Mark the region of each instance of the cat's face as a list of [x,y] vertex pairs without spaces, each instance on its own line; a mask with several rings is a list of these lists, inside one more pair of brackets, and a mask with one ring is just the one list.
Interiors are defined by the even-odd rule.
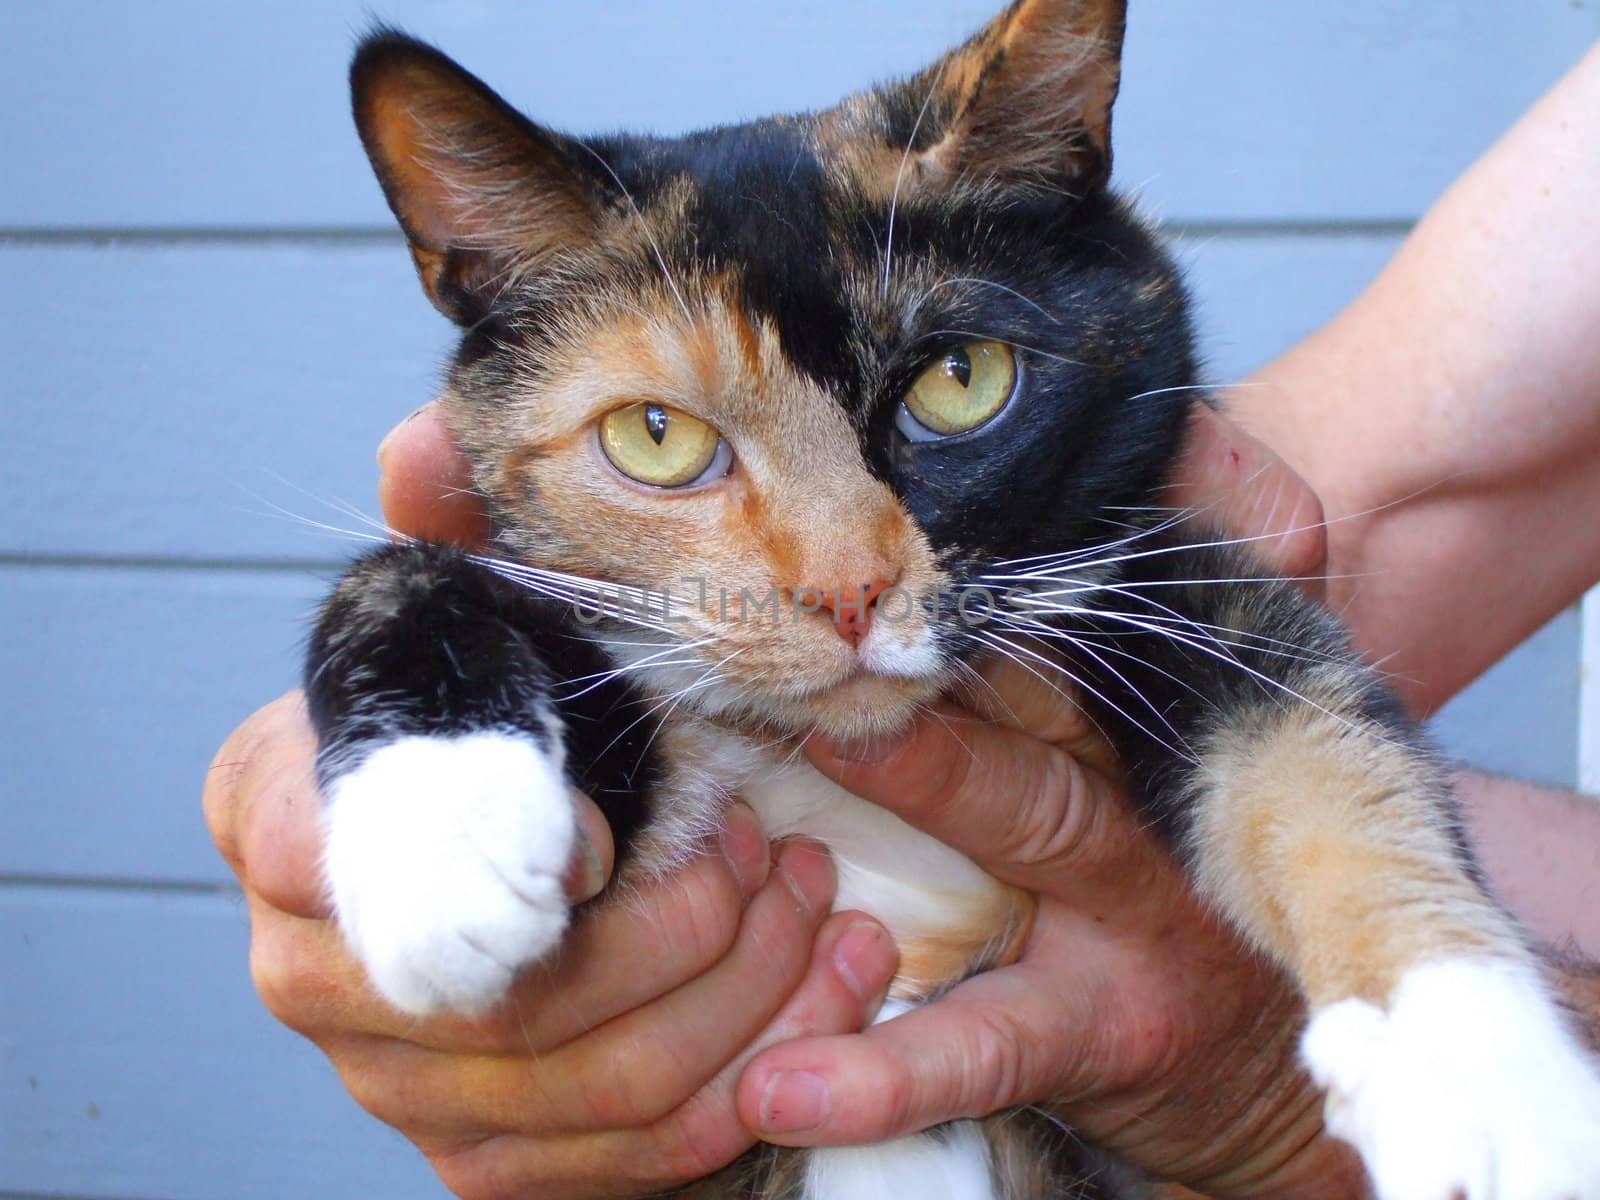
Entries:
[[[857,734],[893,725],[950,686],[999,633],[985,617],[1009,561],[1108,541],[1120,507],[1143,503],[1174,452],[1182,400],[1160,391],[1192,382],[1183,294],[1167,260],[1105,189],[1122,6],[1109,0],[1024,0],[961,49],[906,83],[863,94],[821,114],[771,120],[671,140],[610,138],[574,142],[531,126],[437,53],[389,34],[367,42],[352,69],[358,123],[433,301],[467,328],[446,392],[449,413],[515,560],[609,585],[580,606],[634,615],[597,625],[618,658],[686,705],[767,726]],[[531,584],[568,595],[573,585],[545,574]]]

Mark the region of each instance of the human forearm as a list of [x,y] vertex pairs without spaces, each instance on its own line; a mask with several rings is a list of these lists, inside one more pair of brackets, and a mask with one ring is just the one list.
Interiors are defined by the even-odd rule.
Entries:
[[1600,338],[1600,226],[1590,214],[1600,187],[1600,52],[1596,48],[1443,197],[1371,287],[1333,322],[1273,363],[1229,398],[1228,412],[1275,449],[1319,491],[1331,522],[1329,600],[1347,619],[1366,653],[1386,661],[1406,699],[1418,713],[1428,713],[1580,593],[1600,566]]
[[1464,770],[1456,777],[1468,829],[1493,889],[1540,940],[1552,946],[1575,948],[1590,959],[1600,959],[1600,802],[1573,793]]

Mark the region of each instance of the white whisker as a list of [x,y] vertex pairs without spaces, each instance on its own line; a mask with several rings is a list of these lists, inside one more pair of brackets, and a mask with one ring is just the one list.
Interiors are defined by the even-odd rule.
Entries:
[[905,171],[921,125],[942,80],[943,70],[942,66],[935,75],[916,117],[901,156],[891,194],[882,259],[880,294],[886,297],[889,289],[894,229],[899,195]]

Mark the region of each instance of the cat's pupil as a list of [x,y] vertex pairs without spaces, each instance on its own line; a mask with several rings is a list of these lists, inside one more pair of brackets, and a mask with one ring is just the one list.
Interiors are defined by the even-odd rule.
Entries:
[[954,379],[964,388],[969,386],[972,374],[972,364],[969,356],[964,349],[957,349],[946,356],[944,363],[944,369],[947,376]]
[[666,433],[668,418],[665,410],[662,406],[648,403],[645,407],[644,417],[646,428],[652,439],[658,446],[662,444]]

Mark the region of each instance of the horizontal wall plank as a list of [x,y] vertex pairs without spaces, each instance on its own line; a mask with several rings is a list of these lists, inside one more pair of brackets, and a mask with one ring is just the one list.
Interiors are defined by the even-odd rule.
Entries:
[[339,1200],[447,1200],[445,1191],[409,1144],[364,1114],[346,1095],[319,1052],[272,1021],[252,992],[247,965],[247,921],[239,901],[223,897],[123,894],[68,889],[0,887],[0,1113],[0,1192],[143,1200],[276,1200],[297,1195]]
[[[270,5],[211,4],[198,0],[89,0],[71,5],[0,5],[0,44],[7,47],[8,70],[0,75],[0,143],[8,146],[8,184],[0,193],[0,227],[373,225],[389,220],[350,130],[343,73],[354,38],[374,14],[436,40],[525,108],[554,125],[581,130],[643,125],[667,133],[771,111],[819,106],[871,81],[917,68],[999,8],[998,0],[782,0],[756,5],[585,0],[533,5],[501,0],[449,5],[441,0],[288,0]],[[1191,220],[1362,220],[1412,217],[1578,56],[1600,29],[1594,7],[1565,0],[1459,0],[1447,5],[1395,5],[1386,0],[1137,0],[1131,14],[1125,88],[1117,123],[1120,175],[1169,217]]]
[[340,550],[306,523],[275,512],[274,505],[311,519],[346,523],[325,502],[340,496],[373,511],[374,449],[386,428],[432,393],[451,328],[424,300],[399,239],[372,244],[145,247],[11,247],[0,250],[0,359],[29,365],[0,410],[0,440],[11,449],[0,491],[7,505],[0,549],[8,552],[241,558],[338,556]]
[[[6,785],[0,792],[0,874],[214,885],[232,880],[202,827],[198,799],[206,766],[223,737],[246,713],[293,684],[307,614],[325,583],[309,573],[32,568],[0,568],[0,625],[11,633],[0,645],[0,676],[18,702],[0,730],[0,760],[8,764]],[[1570,787],[1576,758],[1577,620],[1567,613],[1443,712],[1437,726],[1447,752],[1481,766]]]
[[[398,240],[372,243],[0,247],[0,359],[21,366],[0,413],[0,443],[13,448],[0,488],[8,519],[0,525],[0,554],[246,559],[338,557],[345,548],[310,525],[273,512],[274,505],[316,522],[355,524],[328,503],[338,497],[373,511],[373,448],[392,422],[430,394],[452,332],[422,298]],[[1213,379],[1234,380],[1329,318],[1376,272],[1397,242],[1393,236],[1192,238],[1179,244],[1197,292],[1202,339]]]
[[0,734],[6,780],[0,787],[0,874],[222,882],[230,878],[203,828],[199,800],[207,765],[227,732],[253,709],[297,682],[299,647],[322,583],[312,575],[0,567],[0,673],[9,699]]
[[1315,236],[1306,235],[1181,237],[1172,240],[1176,256],[1189,278],[1195,309],[1197,340],[1202,355],[1204,378],[1219,384],[1234,383],[1317,329],[1350,302],[1379,272],[1400,244],[1399,234]]

